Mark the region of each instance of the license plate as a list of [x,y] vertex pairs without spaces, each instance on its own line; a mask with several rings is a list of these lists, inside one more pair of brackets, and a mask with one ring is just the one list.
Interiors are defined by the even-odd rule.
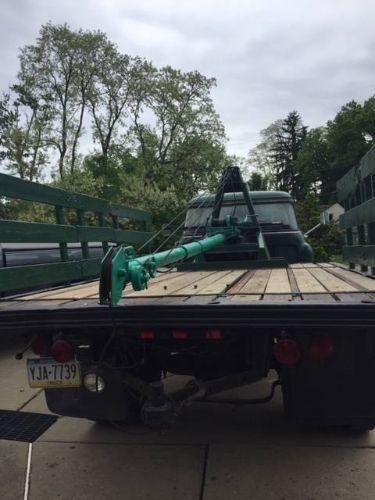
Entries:
[[52,358],[36,358],[27,360],[27,368],[29,384],[31,388],[52,388],[75,387],[81,386],[81,376],[79,363],[75,361],[72,361],[64,363],[58,363]]

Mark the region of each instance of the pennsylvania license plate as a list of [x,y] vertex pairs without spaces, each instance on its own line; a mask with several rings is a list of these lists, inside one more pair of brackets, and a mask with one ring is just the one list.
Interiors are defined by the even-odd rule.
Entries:
[[31,388],[53,388],[76,387],[81,386],[81,376],[79,362],[74,361],[63,363],[58,363],[52,358],[36,358],[27,360],[27,368],[29,384]]

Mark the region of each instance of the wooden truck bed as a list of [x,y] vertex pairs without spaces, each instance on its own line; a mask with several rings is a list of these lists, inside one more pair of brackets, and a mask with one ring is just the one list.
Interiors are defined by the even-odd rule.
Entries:
[[[121,306],[135,301],[149,302],[155,304],[159,302],[166,303],[208,303],[220,300],[245,302],[264,301],[312,301],[339,302],[375,300],[375,280],[332,263],[307,264],[292,264],[288,269],[267,269],[207,271],[188,271],[182,272],[172,271],[161,273],[155,278],[150,280],[148,289],[142,291],[124,290]],[[90,301],[91,305],[98,302],[98,280],[30,294],[0,300],[0,310],[11,308],[15,310],[26,306],[40,309],[44,304],[48,309],[52,306],[66,308],[78,301],[82,303]]]
[[287,325],[328,324],[346,326],[375,324],[375,280],[332,263],[307,264],[291,264],[288,268],[241,270],[166,272],[150,280],[149,289],[138,292],[125,290],[120,305],[112,308],[98,303],[98,280],[0,300],[0,331],[25,331],[38,328],[85,327],[90,325],[94,328],[145,323],[164,325],[176,322],[203,324],[218,324]]

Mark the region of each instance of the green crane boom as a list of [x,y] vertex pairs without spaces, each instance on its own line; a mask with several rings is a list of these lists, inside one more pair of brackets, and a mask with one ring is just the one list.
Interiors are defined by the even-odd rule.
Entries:
[[102,270],[100,282],[100,303],[105,304],[116,305],[120,300],[123,290],[127,284],[131,283],[135,291],[146,289],[150,278],[155,276],[158,268],[172,264],[197,256],[222,244],[237,234],[236,228],[232,221],[231,217],[227,216],[224,226],[214,227],[210,226],[208,231],[211,235],[201,240],[181,245],[166,251],[160,252],[139,257],[136,257],[133,247],[119,247],[108,251],[102,262]]
[[[277,266],[287,264],[283,259],[271,258],[266,244],[264,240],[259,222],[255,213],[247,187],[243,180],[238,167],[227,167],[223,173],[216,196],[215,203],[211,218],[206,226],[206,237],[198,241],[190,242],[162,252],[137,257],[133,248],[122,246],[110,249],[107,253],[102,262],[99,294],[101,303],[115,305],[120,301],[123,290],[127,284],[131,283],[134,290],[142,290],[147,288],[149,279],[155,276],[158,268],[197,257],[194,261],[194,265],[201,259],[205,260],[205,253],[221,245],[221,255],[236,253],[241,256],[247,267],[263,263],[268,266]],[[220,220],[221,207],[226,192],[242,192],[248,209],[248,214],[240,220],[235,219],[228,215],[225,219]],[[233,264],[238,266],[238,257]]]

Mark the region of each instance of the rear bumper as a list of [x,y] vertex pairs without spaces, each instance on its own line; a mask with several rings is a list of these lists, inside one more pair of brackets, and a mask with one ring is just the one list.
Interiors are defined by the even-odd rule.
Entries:
[[77,388],[49,389],[45,390],[46,403],[50,411],[59,415],[72,417],[87,418],[93,420],[124,421],[128,419],[130,414],[135,410],[136,405],[136,401],[126,394],[122,378],[124,374],[119,370],[113,370],[107,369],[102,373],[96,372],[103,376],[106,385],[105,390],[101,393],[91,393],[82,386]]
[[253,330],[267,328],[328,328],[332,327],[353,329],[354,334],[358,328],[375,328],[375,303],[352,302],[340,303],[326,303],[318,301],[272,302],[263,301],[247,303],[215,299],[214,303],[201,305],[175,304],[171,305],[161,304],[153,305],[154,298],[148,303],[139,305],[136,298],[126,305],[113,308],[98,305],[96,299],[89,305],[87,300],[81,304],[77,302],[73,308],[57,307],[53,310],[50,303],[49,308],[27,310],[14,307],[10,310],[0,310],[0,333],[23,333],[33,331],[53,331],[64,328],[89,328],[91,334],[99,334],[106,329],[113,329],[114,324],[118,327],[175,327],[179,325],[188,327],[249,328]]

